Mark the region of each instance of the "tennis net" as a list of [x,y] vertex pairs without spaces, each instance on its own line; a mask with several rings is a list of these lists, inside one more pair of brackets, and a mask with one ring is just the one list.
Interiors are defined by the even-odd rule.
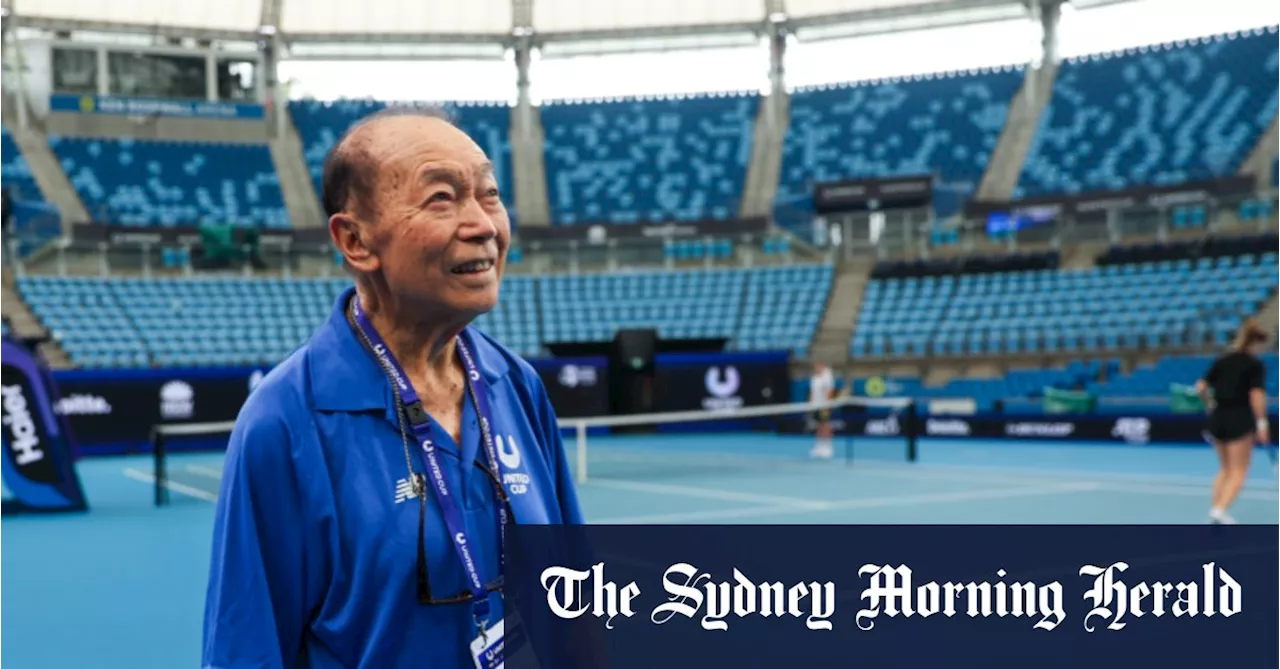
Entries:
[[[841,397],[827,402],[749,406],[728,410],[702,410],[560,420],[562,427],[571,430],[566,443],[579,483],[598,478],[633,480],[712,476],[763,470],[799,463],[843,459],[849,466],[860,460],[915,462],[917,451],[918,409],[913,399]],[[817,448],[817,416],[826,411],[832,431],[830,453]]]
[[[915,462],[917,453],[918,411],[913,399],[840,397],[827,402],[745,406],[740,408],[559,419],[567,454],[579,483],[594,479],[652,481],[751,474],[791,466],[818,466],[836,459],[851,467],[860,461]],[[188,451],[181,447],[184,442],[229,436],[234,422],[161,424],[152,428],[154,497],[156,506],[169,504],[175,491],[185,498],[216,500],[221,470],[222,451]],[[817,448],[818,415],[828,415],[832,432],[830,453]]]

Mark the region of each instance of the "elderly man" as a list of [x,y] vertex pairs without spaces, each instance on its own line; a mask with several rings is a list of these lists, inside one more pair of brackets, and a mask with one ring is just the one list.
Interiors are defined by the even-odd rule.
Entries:
[[354,126],[335,147],[325,166],[322,195],[332,237],[356,283],[338,299],[330,317],[304,345],[269,374],[242,408],[229,444],[217,507],[206,611],[203,667],[493,667],[503,660],[503,524],[579,524],[581,516],[553,411],[541,381],[529,365],[468,324],[497,304],[510,226],[489,159],[471,139],[436,114],[384,111]]

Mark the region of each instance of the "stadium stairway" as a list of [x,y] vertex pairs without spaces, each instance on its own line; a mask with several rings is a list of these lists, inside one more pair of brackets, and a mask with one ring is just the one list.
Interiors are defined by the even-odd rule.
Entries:
[[1272,341],[1274,342],[1279,328],[1280,330],[1280,313],[1280,294],[1273,292],[1271,295],[1261,307],[1255,317],[1272,335]]
[[1255,175],[1259,189],[1267,189],[1273,186],[1272,161],[1277,157],[1277,146],[1280,141],[1280,132],[1278,128],[1279,117],[1273,117],[1270,123],[1251,152],[1242,164],[1239,173],[1243,175]]
[[813,342],[811,356],[813,360],[823,362],[837,368],[849,362],[849,343],[868,280],[875,263],[873,259],[867,258],[839,264],[821,324]]
[[770,215],[781,169],[783,146],[789,121],[789,97],[783,89],[761,100],[755,122],[751,156],[748,166],[743,198],[740,207],[740,216],[744,218]]
[[1007,119],[991,157],[988,169],[984,174],[976,193],[976,200],[1006,200],[1010,198],[1016,186],[1042,114],[1051,97],[1058,69],[1057,63],[1050,63],[1038,69],[1028,69],[1022,85],[1010,103]]
[[[46,330],[23,300],[16,289],[14,274],[11,269],[5,267],[0,285],[0,310],[19,339],[44,339],[48,334]],[[39,346],[50,366],[56,369],[66,369],[74,366],[69,357],[54,340],[49,339]]]
[[310,172],[302,157],[304,152],[301,139],[290,115],[285,114],[284,132],[269,140],[268,144],[279,182],[280,189],[293,227],[317,227],[325,224],[323,209],[311,180]]
[[57,208],[65,227],[68,223],[91,220],[87,210],[50,147],[44,134],[35,128],[24,128],[17,125],[7,126],[10,135],[19,148],[45,200]]

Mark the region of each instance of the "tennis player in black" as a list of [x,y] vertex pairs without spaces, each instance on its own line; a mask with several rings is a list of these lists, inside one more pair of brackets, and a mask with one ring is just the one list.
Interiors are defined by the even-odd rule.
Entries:
[[1219,357],[1196,385],[1197,390],[1209,409],[1208,430],[1220,460],[1220,470],[1214,481],[1210,514],[1210,522],[1230,524],[1236,522],[1227,512],[1243,486],[1255,442],[1264,444],[1270,441],[1263,364],[1257,356],[1266,345],[1268,333],[1256,320],[1248,319],[1241,328],[1231,351]]

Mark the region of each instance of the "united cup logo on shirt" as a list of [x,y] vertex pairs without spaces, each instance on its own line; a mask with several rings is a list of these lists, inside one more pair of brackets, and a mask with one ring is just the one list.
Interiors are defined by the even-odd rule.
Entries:
[[497,456],[504,470],[502,478],[511,495],[523,495],[528,492],[531,481],[530,476],[526,473],[519,471],[522,463],[522,456],[514,435],[495,435]]

